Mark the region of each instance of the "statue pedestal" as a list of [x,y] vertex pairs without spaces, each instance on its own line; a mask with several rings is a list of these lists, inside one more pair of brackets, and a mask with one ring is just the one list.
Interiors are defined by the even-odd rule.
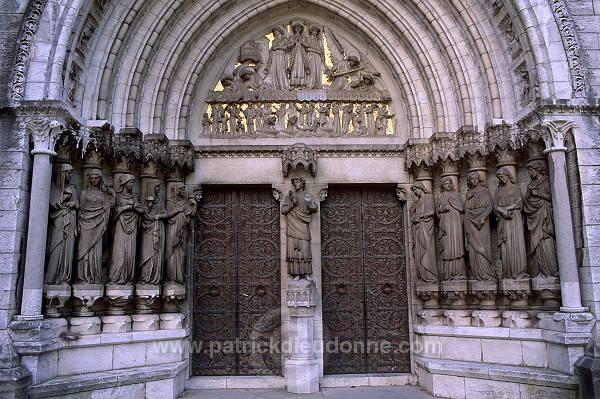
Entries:
[[165,330],[174,330],[183,328],[183,322],[185,318],[185,315],[178,313],[163,313],[159,315],[160,319],[160,329]]
[[528,303],[528,299],[531,294],[531,282],[529,278],[517,280],[513,279],[503,279],[499,281],[499,291],[510,300],[509,310],[524,310],[529,308]]
[[561,304],[560,299],[560,282],[558,277],[543,277],[539,276],[531,279],[532,291],[543,301],[542,310],[559,310]]
[[523,311],[517,311],[509,310],[502,313],[502,326],[509,328],[530,328],[534,326],[535,320],[529,312]]
[[160,296],[161,292],[159,285],[150,285],[136,284],[135,288],[135,292],[136,314],[150,314],[155,312],[154,308],[156,303]]
[[319,391],[319,382],[320,374],[318,361],[314,353],[314,316],[317,295],[315,282],[302,279],[290,281],[286,292],[286,301],[289,308],[290,318],[289,336],[291,353],[286,363],[287,390],[291,393],[313,393]]
[[131,314],[132,324],[132,331],[151,331],[158,330],[160,327],[159,321],[161,317],[157,314]]
[[179,312],[180,304],[184,301],[186,293],[186,289],[184,285],[177,283],[170,282],[162,284],[163,311],[165,313],[175,313]]
[[498,292],[498,280],[469,280],[468,285],[469,291],[477,300],[477,309],[490,310],[497,309],[496,299]]
[[444,320],[444,311],[440,309],[424,309],[417,312],[417,324],[425,326],[445,325]]
[[131,331],[131,318],[129,315],[125,315],[125,306],[130,302],[133,297],[133,285],[107,285],[106,288],[105,300],[109,303],[109,308],[106,315],[101,317],[103,325],[101,330],[106,333],[119,333]]
[[503,321],[501,312],[497,310],[473,310],[472,313],[472,325],[475,327],[497,327],[501,326]]
[[445,310],[443,313],[446,325],[451,326],[471,326],[472,318],[472,311],[467,309],[461,310]]
[[79,335],[90,335],[99,334],[101,330],[101,319],[93,314],[92,309],[94,305],[104,294],[104,285],[100,284],[73,284],[74,307],[73,316],[69,320],[69,329],[72,334]]
[[440,284],[437,282],[431,282],[417,281],[415,284],[415,291],[418,298],[420,298],[423,303],[423,309],[438,309],[439,307]]
[[463,310],[468,308],[466,300],[467,299],[468,289],[467,280],[449,280],[443,281],[440,284],[441,295],[445,297],[449,303],[450,309],[459,309]]
[[67,284],[62,285],[43,285],[43,296],[45,308],[45,316],[51,318],[57,318],[62,316],[61,312],[64,308],[66,303],[71,296],[72,290],[71,286]]

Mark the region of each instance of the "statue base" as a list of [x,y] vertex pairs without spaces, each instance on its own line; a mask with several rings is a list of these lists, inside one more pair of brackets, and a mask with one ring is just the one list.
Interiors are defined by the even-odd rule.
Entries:
[[94,316],[92,309],[94,305],[104,294],[104,284],[73,284],[73,296],[75,299],[73,316],[88,317]]
[[471,295],[477,299],[476,309],[489,310],[497,309],[496,300],[498,293],[498,280],[468,280],[468,288]]
[[154,308],[157,301],[160,298],[161,290],[159,285],[152,285],[136,284],[135,289],[135,294],[136,314],[149,314],[154,313],[156,309]]
[[121,333],[130,332],[132,328],[132,320],[130,316],[126,315],[107,315],[101,317],[102,321],[102,333]]
[[61,285],[43,285],[43,300],[45,307],[45,316],[51,318],[56,318],[61,317],[61,310],[63,310],[72,293],[72,287],[67,284]]
[[163,312],[168,313],[175,313],[179,312],[179,308],[180,304],[184,301],[186,293],[186,289],[184,285],[179,283],[169,282],[162,285]]
[[133,297],[133,292],[134,290],[132,285],[106,285],[106,289],[105,298],[110,306],[107,314],[117,316],[126,314],[125,313],[124,307],[130,302]]
[[503,321],[501,312],[497,310],[474,310],[472,313],[472,325],[475,327],[500,327]]
[[521,311],[514,311],[510,310],[502,312],[502,326],[509,328],[530,328],[534,326],[535,320],[529,312]]
[[529,278],[524,279],[503,279],[499,281],[499,291],[510,301],[509,310],[524,310],[529,308],[528,299],[531,294],[531,282]]
[[320,375],[318,362],[316,358],[310,359],[288,359],[286,363],[286,371],[287,391],[291,393],[300,394],[306,394],[318,392],[319,388]]
[[559,278],[557,277],[547,277],[539,276],[531,279],[532,291],[543,301],[543,305],[541,306],[541,310],[559,310],[561,304],[560,297],[561,288]]
[[425,326],[439,326],[444,325],[444,321],[443,317],[444,315],[444,311],[439,309],[425,309],[417,312],[417,324]]
[[185,318],[185,315],[178,313],[163,313],[159,315],[160,319],[160,329],[167,330],[183,329],[183,322]]
[[86,317],[73,317],[69,318],[69,330],[71,334],[76,335],[93,335],[101,333],[101,321],[100,317],[94,316],[88,316]]
[[423,303],[423,309],[439,309],[439,304],[440,286],[439,282],[431,282],[417,281],[415,284],[415,290],[417,297],[419,297]]
[[132,324],[132,331],[151,331],[158,330],[160,327],[159,321],[161,317],[157,314],[131,314]]
[[445,321],[445,325],[450,326],[471,326],[472,312],[471,310],[465,310],[445,310],[443,313]]
[[317,302],[316,284],[312,281],[302,279],[298,280],[289,280],[288,287],[286,290],[286,302],[288,307],[315,307]]
[[448,280],[446,281],[442,281],[440,284],[441,295],[447,298],[447,300],[451,309],[463,310],[468,308],[466,300],[467,299],[468,289],[467,280]]

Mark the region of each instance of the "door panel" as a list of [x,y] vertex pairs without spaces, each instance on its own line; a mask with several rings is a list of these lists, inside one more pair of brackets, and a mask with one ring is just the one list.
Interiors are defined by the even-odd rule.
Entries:
[[[270,351],[271,345],[278,346],[280,338],[280,243],[279,204],[273,200],[270,187],[228,188],[215,187],[206,189],[197,215],[195,292],[194,309],[194,341],[203,343],[203,350],[193,355],[193,375],[281,375],[280,355]],[[223,349],[211,353],[210,347]]]
[[[337,342],[339,350],[335,353],[325,350],[325,374],[385,372],[410,372],[410,358],[406,347],[408,340],[408,303],[407,299],[403,209],[395,196],[394,190],[389,187],[329,187],[327,200],[322,203],[322,255],[324,342]],[[340,345],[343,341],[352,343],[352,351]],[[386,351],[384,345],[388,345],[392,350]]]

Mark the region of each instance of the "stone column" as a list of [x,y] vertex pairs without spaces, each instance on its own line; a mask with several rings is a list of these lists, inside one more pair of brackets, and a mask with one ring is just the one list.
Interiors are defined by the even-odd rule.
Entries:
[[285,371],[288,393],[313,393],[319,391],[319,382],[320,374],[318,361],[314,352],[314,319],[317,293],[315,282],[303,279],[298,280],[290,280],[286,294],[286,300],[290,316],[289,334],[290,350],[290,356],[287,360]]
[[28,119],[22,127],[26,128],[33,140],[34,148],[31,153],[34,157],[33,161],[27,244],[25,267],[23,279],[24,283],[20,319],[42,319],[42,300],[44,273],[44,264],[46,256],[46,246],[52,173],[51,158],[57,154],[54,150],[54,143],[61,130],[61,125],[58,121],[42,117]]
[[566,172],[566,154],[565,137],[569,130],[576,128],[575,124],[569,121],[557,121],[544,122],[545,131],[543,137],[546,147],[544,153],[548,155],[550,180],[551,178],[553,213],[556,237],[556,253],[559,266],[562,303],[561,312],[573,313],[588,311],[582,305],[574,238],[573,226],[569,195],[567,188],[568,184]]

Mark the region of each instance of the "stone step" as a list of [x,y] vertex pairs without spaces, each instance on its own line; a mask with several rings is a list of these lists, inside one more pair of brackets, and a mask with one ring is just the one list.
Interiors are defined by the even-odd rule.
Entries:
[[185,381],[185,388],[189,390],[205,390],[228,389],[277,389],[286,388],[286,378],[279,376],[194,376]]
[[363,387],[369,386],[373,387],[388,386],[393,386],[412,385],[416,384],[416,380],[415,376],[408,373],[376,373],[372,374],[350,374],[328,375],[321,378],[320,384],[321,388]]
[[[29,391],[29,398],[35,399],[41,398],[64,397],[71,394],[80,394],[88,391],[101,392],[107,392],[112,399],[122,398],[127,399],[147,398],[166,399],[170,396],[174,398],[182,392],[184,384],[188,361],[167,364],[132,368],[57,377],[31,387]],[[154,396],[153,392],[173,393],[172,395],[160,396]]]

